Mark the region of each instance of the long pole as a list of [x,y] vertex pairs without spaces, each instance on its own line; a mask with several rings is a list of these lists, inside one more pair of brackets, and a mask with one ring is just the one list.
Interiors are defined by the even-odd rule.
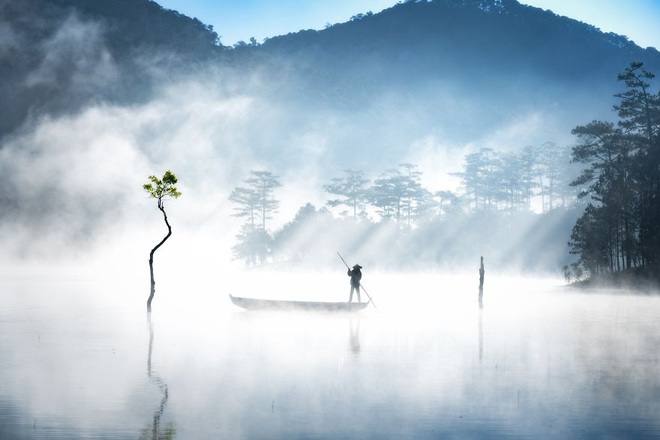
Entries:
[[[368,293],[362,284],[360,282],[360,287],[365,293],[369,299],[370,303],[373,305],[376,310],[378,310],[372,298]],[[349,271],[350,269],[350,268],[339,252],[337,250],[337,253],[340,258],[347,268]]]

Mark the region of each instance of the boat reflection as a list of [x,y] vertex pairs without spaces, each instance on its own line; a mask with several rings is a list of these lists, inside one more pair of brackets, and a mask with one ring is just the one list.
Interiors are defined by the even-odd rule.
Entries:
[[149,425],[143,429],[140,440],[171,440],[175,438],[176,434],[176,430],[173,424],[169,423],[165,428],[161,428],[161,421],[168,402],[169,396],[168,386],[164,379],[157,373],[152,370],[152,358],[154,338],[154,327],[151,318],[151,313],[148,314],[149,333],[150,331],[147,365],[147,375],[150,381],[157,385],[162,394],[162,398],[158,407],[154,412],[153,419]]

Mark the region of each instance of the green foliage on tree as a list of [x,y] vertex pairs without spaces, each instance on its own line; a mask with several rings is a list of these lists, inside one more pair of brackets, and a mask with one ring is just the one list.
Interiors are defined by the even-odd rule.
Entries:
[[143,185],[143,189],[148,193],[151,198],[155,198],[157,200],[158,208],[162,211],[164,206],[163,202],[165,198],[171,197],[176,199],[181,196],[181,192],[179,192],[175,185],[177,184],[178,179],[170,170],[166,171],[161,179],[153,175],[148,177],[149,182]]
[[149,257],[150,279],[150,294],[147,303],[147,309],[150,313],[152,301],[155,293],[155,284],[153,264],[154,254],[165,242],[172,235],[172,229],[167,217],[163,201],[167,198],[177,198],[181,196],[181,192],[179,192],[176,186],[178,179],[172,172],[167,170],[161,179],[153,175],[148,177],[149,181],[143,185],[143,189],[149,194],[149,197],[157,200],[157,207],[161,212],[168,231],[166,235],[151,251]]

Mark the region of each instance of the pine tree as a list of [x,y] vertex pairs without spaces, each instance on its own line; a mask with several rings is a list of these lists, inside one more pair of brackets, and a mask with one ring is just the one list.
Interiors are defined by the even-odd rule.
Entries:
[[330,184],[323,186],[324,190],[329,193],[340,196],[340,198],[327,201],[327,205],[332,207],[341,206],[345,206],[351,209],[353,219],[357,219],[359,215],[364,214],[366,205],[368,202],[368,190],[366,186],[371,180],[364,178],[364,172],[345,169],[343,177],[332,178]]

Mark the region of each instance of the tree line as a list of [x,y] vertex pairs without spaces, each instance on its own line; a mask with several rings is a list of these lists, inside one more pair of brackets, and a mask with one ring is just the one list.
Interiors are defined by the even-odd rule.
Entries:
[[[432,191],[422,185],[422,173],[415,164],[404,163],[387,170],[371,181],[363,171],[348,169],[322,187],[330,196],[324,208],[318,210],[310,204],[304,205],[293,220],[272,235],[266,228],[266,220],[276,212],[279,204],[273,192],[282,184],[271,172],[253,171],[245,186],[236,188],[230,198],[236,205],[235,215],[248,218],[237,238],[234,256],[250,265],[262,264],[274,255],[303,223],[310,220],[330,222],[338,220],[332,210],[339,214],[339,219],[351,219],[362,223],[396,226],[387,232],[394,234],[450,218],[464,222],[484,212],[506,217],[538,211],[549,214],[559,207],[570,208],[584,201],[584,209],[574,222],[568,244],[570,253],[578,260],[563,269],[567,279],[622,271],[640,267],[657,267],[660,256],[660,91],[653,91],[654,74],[645,69],[642,62],[633,62],[617,77],[627,88],[616,96],[619,102],[613,107],[619,119],[615,122],[596,120],[572,129],[578,143],[569,149],[550,142],[537,146],[528,146],[513,152],[502,152],[487,148],[465,155],[461,172],[450,173],[460,180],[458,192],[442,190]],[[280,252],[281,258],[292,258],[290,254]]]
[[483,212],[505,216],[537,211],[548,212],[556,208],[572,206],[577,199],[575,189],[567,185],[575,176],[568,165],[571,149],[548,142],[538,146],[528,146],[513,152],[500,152],[490,148],[484,148],[465,156],[462,171],[451,174],[460,180],[460,188],[456,191],[426,189],[422,183],[423,174],[415,164],[401,163],[397,167],[386,170],[373,179],[368,178],[363,170],[346,169],[321,187],[328,197],[324,207],[318,210],[310,202],[302,206],[293,220],[272,233],[266,225],[278,211],[280,203],[275,193],[282,185],[279,177],[270,171],[253,170],[241,186],[235,187],[228,198],[234,205],[233,216],[245,219],[232,250],[235,259],[244,260],[247,266],[259,266],[275,258],[286,259],[301,258],[299,249],[292,249],[288,244],[301,229],[301,225],[309,222],[327,223],[326,232],[332,231],[345,236],[347,228],[370,234],[365,228],[369,225],[388,225],[388,235],[420,228],[435,221],[446,220],[458,221],[468,216]]
[[584,273],[591,275],[607,272],[612,273],[644,266],[657,266],[660,255],[660,92],[653,92],[651,82],[656,76],[645,69],[642,62],[632,62],[617,78],[626,85],[625,91],[615,95],[619,100],[614,109],[619,117],[616,123],[596,120],[572,130],[580,141],[572,150],[572,161],[585,166],[578,178],[571,182],[571,186],[580,189],[579,197],[591,200],[573,228],[569,244],[571,253],[578,256],[578,261],[572,266],[576,275]]

